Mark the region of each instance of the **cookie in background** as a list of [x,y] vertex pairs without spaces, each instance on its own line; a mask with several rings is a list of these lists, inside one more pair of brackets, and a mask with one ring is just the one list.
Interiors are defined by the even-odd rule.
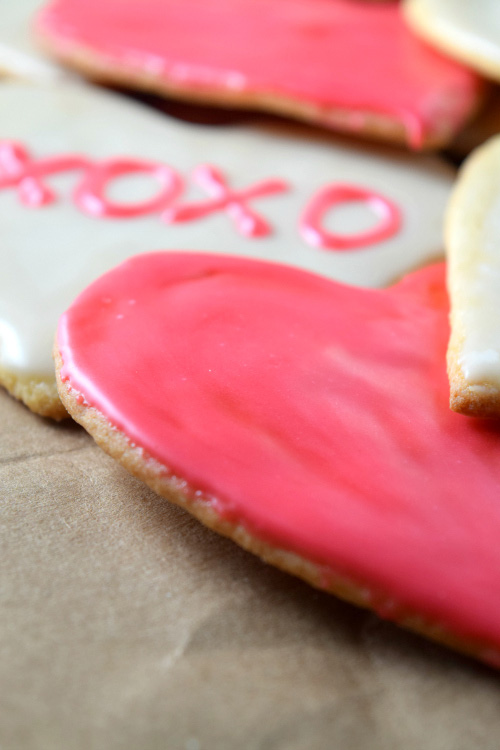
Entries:
[[448,282],[451,304],[451,334],[448,352],[448,363],[450,383],[450,405],[452,409],[467,415],[482,417],[500,416],[500,334],[498,322],[500,315],[500,136],[496,136],[472,153],[463,165],[451,198],[447,213],[445,237],[448,265]]
[[229,107],[254,108],[290,116],[363,137],[381,139],[415,148],[437,148],[449,142],[478,108],[484,88],[482,80],[468,68],[440,54],[421,41],[406,27],[399,2],[353,2],[349,0],[220,0],[126,0],[52,0],[38,17],[37,30],[42,45],[60,62],[100,81],[170,96]]

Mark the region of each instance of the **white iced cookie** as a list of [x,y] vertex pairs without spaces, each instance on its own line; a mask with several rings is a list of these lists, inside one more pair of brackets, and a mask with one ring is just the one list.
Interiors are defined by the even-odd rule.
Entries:
[[448,283],[451,301],[451,334],[448,352],[448,367],[450,382],[450,406],[455,411],[474,416],[500,416],[500,146],[500,137],[496,136],[474,152],[464,164],[451,198],[446,221],[446,246],[448,258]]
[[45,58],[38,45],[34,40],[32,31],[33,21],[36,13],[43,4],[42,0],[4,0],[0,8],[0,74],[40,83],[48,83],[71,75],[61,69],[58,65]]
[[64,414],[55,390],[51,350],[58,316],[93,279],[131,255],[158,249],[184,249],[243,255],[291,264],[360,286],[386,286],[404,273],[440,256],[442,220],[454,174],[438,159],[397,154],[381,148],[351,146],[330,136],[316,139],[301,137],[301,128],[256,129],[199,127],[178,122],[117,96],[73,84],[42,89],[6,83],[0,87],[0,261],[0,378],[4,385],[37,412],[56,417]]
[[444,52],[489,78],[500,80],[500,10],[498,0],[405,0],[403,7],[404,14],[409,24],[415,32]]

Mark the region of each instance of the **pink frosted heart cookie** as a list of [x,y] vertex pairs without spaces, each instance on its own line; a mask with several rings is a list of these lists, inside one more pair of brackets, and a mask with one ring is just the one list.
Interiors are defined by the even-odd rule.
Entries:
[[126,0],[53,0],[39,18],[38,32],[47,49],[61,61],[97,78],[165,94],[229,106],[250,107],[286,114],[337,129],[421,147],[435,147],[448,141],[476,108],[483,87],[479,78],[465,67],[440,55],[414,37],[402,20],[399,2],[370,3],[347,0],[234,0]]
[[469,652],[490,663],[500,665],[500,510],[498,506],[500,430],[449,411],[445,357],[448,329],[443,265],[431,266],[408,277],[389,290],[366,290],[345,286],[298,269],[248,259],[192,253],[152,253],[130,259],[89,286],[60,319],[56,348],[60,395],[71,414],[88,429],[102,447],[161,494],[187,508],[203,522],[280,567],[411,628]]

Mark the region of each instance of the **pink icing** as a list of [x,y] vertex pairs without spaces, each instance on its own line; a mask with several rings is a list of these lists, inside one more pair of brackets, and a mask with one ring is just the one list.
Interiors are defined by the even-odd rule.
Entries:
[[159,253],[132,258],[91,285],[61,318],[58,333],[63,379],[138,445],[205,497],[223,517],[242,524],[260,539],[306,557],[324,568],[325,585],[337,573],[367,587],[367,602],[385,616],[398,619],[406,612],[415,612],[478,644],[492,664],[500,653],[500,505],[498,501],[500,428],[496,423],[469,419],[449,411],[445,357],[449,329],[443,265],[428,267],[388,290],[365,290],[341,285],[296,269],[247,259],[195,254]]
[[[0,190],[11,187],[17,187],[19,198],[24,205],[31,207],[41,207],[56,201],[56,193],[43,182],[42,178],[68,171],[79,170],[84,172],[73,193],[74,202],[83,212],[90,215],[113,218],[131,218],[161,211],[180,194],[183,188],[182,180],[172,168],[167,165],[128,158],[116,159],[94,162],[88,158],[77,155],[63,155],[37,160],[33,159],[26,148],[22,144],[11,141],[0,141]],[[161,190],[157,196],[141,203],[119,204],[110,200],[105,192],[114,178],[138,173],[147,173],[156,178],[160,184]]]
[[[239,232],[247,237],[257,237],[271,234],[272,228],[266,220],[248,207],[248,201],[286,191],[290,188],[284,180],[269,179],[240,191],[231,191],[222,172],[211,165],[201,165],[194,171],[194,180],[214,198],[205,202],[177,204],[167,209],[182,193],[184,185],[181,176],[169,165],[132,158],[117,158],[99,161],[76,155],[63,155],[35,160],[21,143],[0,140],[0,189],[17,188],[20,201],[28,207],[41,207],[56,201],[56,193],[44,183],[43,178],[66,171],[81,170],[83,174],[73,192],[74,203],[84,213],[98,217],[128,219],[153,213],[162,213],[163,220],[167,223],[198,220],[216,211],[223,210],[232,218]],[[160,190],[156,196],[146,201],[121,204],[111,200],[106,193],[114,179],[138,173],[149,174],[159,182]]]
[[[96,163],[86,171],[82,180],[77,186],[74,193],[75,203],[86,213],[91,215],[118,218],[131,218],[161,211],[182,192],[183,186],[182,180],[172,168],[167,165],[128,158],[121,158]],[[141,203],[118,204],[110,200],[105,194],[105,189],[114,178],[139,173],[151,174],[160,184],[161,188],[157,196]]]
[[[281,193],[290,189],[289,183],[279,179],[268,179],[244,189],[236,191],[230,188],[223,173],[215,167],[207,164],[198,166],[193,172],[193,180],[211,196],[209,200],[187,203],[174,203],[184,188],[182,177],[169,165],[132,158],[119,158],[97,161],[81,156],[70,154],[35,160],[24,146],[16,141],[0,140],[0,189],[17,188],[20,201],[28,207],[41,207],[56,201],[56,193],[44,183],[43,178],[66,171],[79,170],[83,173],[73,192],[74,203],[84,213],[98,217],[128,219],[153,213],[161,213],[164,223],[196,221],[214,212],[226,211],[241,234],[248,237],[268,236],[273,230],[268,222],[248,206],[248,201]],[[322,188],[313,196],[300,219],[300,231],[305,241],[313,246],[334,249],[351,249],[373,244],[395,235],[401,227],[401,215],[396,205],[379,194],[361,187],[333,183]],[[365,201],[381,216],[379,224],[369,231],[351,235],[341,235],[328,232],[323,226],[322,221],[326,212],[342,203],[351,201]],[[119,203],[112,201],[106,193],[114,179],[138,173],[149,174],[159,182],[160,190],[156,196],[143,202]]]
[[87,169],[89,165],[89,161],[83,157],[72,155],[43,159],[36,161],[32,159],[28,151],[22,144],[11,141],[0,141],[0,190],[11,187],[17,187],[20,201],[25,205],[31,207],[38,207],[48,205],[56,200],[55,192],[42,182],[42,177],[68,171]]
[[271,232],[271,228],[267,221],[249,208],[246,203],[251,199],[268,196],[288,190],[288,185],[285,181],[275,179],[262,182],[245,190],[236,192],[229,189],[222,173],[214,167],[209,165],[200,165],[194,172],[193,177],[195,182],[214,198],[213,200],[202,202],[181,204],[168,209],[163,215],[163,219],[168,223],[196,220],[219,210],[225,210],[233,220],[239,232],[245,236],[252,237],[268,236]]
[[[355,186],[339,184],[332,184],[324,187],[317,192],[306,207],[300,219],[300,231],[303,238],[313,246],[329,249],[340,250],[358,248],[373,244],[396,235],[401,227],[401,214],[399,209],[395,204],[376,192]],[[328,231],[323,224],[324,215],[330,210],[344,203],[361,201],[368,204],[380,218],[379,223],[371,229],[360,233],[352,234],[341,234]]]
[[415,148],[445,125],[451,130],[458,130],[473,107],[481,87],[480,79],[465,67],[444,57],[414,37],[404,23],[397,2],[371,3],[353,0],[184,0],[54,0],[39,18],[38,29],[56,52],[89,54],[106,65],[119,66],[124,76],[138,74],[147,80],[156,80],[186,89],[240,93],[250,92],[276,98],[282,96],[317,108],[317,117],[328,122],[328,110],[338,108],[352,112],[348,127],[355,130],[364,128],[364,113],[374,113],[395,119],[405,127],[408,140]]

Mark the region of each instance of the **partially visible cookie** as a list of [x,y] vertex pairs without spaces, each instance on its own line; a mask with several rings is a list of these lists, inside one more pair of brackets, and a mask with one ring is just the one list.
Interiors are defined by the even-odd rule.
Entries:
[[38,31],[43,44],[58,60],[94,78],[171,96],[232,107],[250,107],[288,115],[339,130],[421,148],[435,148],[449,141],[476,109],[484,86],[472,71],[440,55],[414,36],[404,24],[398,2],[371,3],[348,0],[192,0],[53,0],[39,18]]
[[500,508],[497,499],[500,482],[500,429],[464,418],[449,410],[445,358],[448,331],[444,266],[428,266],[387,291],[353,288],[286,266],[230,256],[173,252],[146,254],[128,260],[89,286],[60,319],[55,349],[61,398],[69,411],[108,453],[165,497],[185,507],[207,525],[228,536],[273,564],[395,621],[500,666]]
[[51,350],[58,317],[87,283],[127,257],[155,248],[183,247],[236,253],[297,265],[354,284],[382,287],[406,272],[441,255],[441,224],[455,172],[438,159],[398,154],[383,148],[349,145],[331,138],[315,138],[299,126],[273,128],[201,127],[179,122],[118,96],[81,85],[34,86],[4,83],[0,88],[0,264],[0,383],[41,414],[59,417],[62,408],[55,387]]
[[450,405],[453,410],[473,416],[500,416],[500,146],[500,137],[496,136],[474,152],[464,164],[453,192],[447,214],[445,238],[448,261],[448,282],[451,301],[451,335],[448,353],[448,362],[450,382]]
[[486,77],[500,81],[500,17],[498,0],[403,0],[403,12],[409,24],[414,31],[446,54],[467,65]]
[[39,83],[50,83],[65,78],[71,75],[42,53],[34,38],[34,34],[32,29],[35,13],[43,5],[42,0],[6,0],[2,5],[0,11],[0,74]]

